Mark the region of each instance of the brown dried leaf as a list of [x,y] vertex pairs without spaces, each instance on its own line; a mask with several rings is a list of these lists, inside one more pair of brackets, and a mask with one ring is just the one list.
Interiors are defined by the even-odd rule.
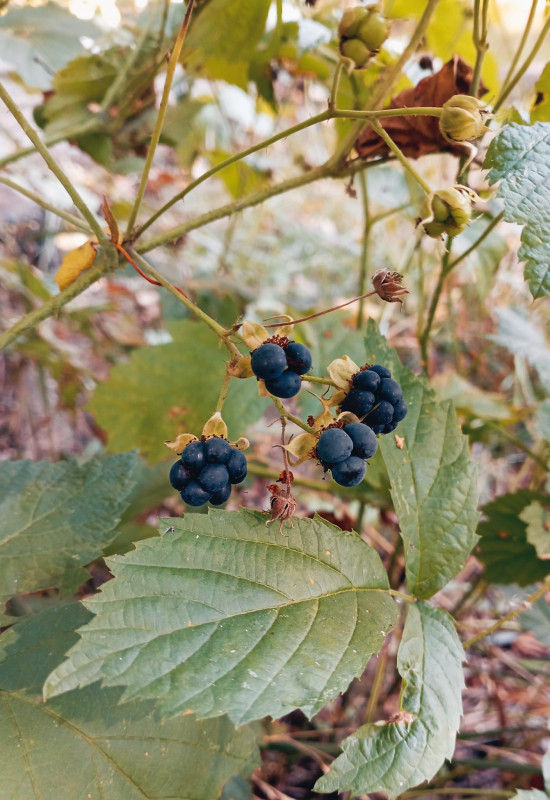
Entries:
[[[426,106],[442,107],[444,103],[456,94],[468,94],[473,74],[472,68],[460,56],[456,55],[437,72],[423,79],[415,87],[404,90],[391,100],[389,108],[402,108]],[[401,117],[380,118],[380,123],[407,157],[416,158],[433,152],[452,152],[461,156],[464,151],[462,146],[445,140],[439,131],[439,121],[437,117],[405,116]],[[369,159],[389,152],[387,144],[368,126],[359,136],[355,143],[355,148],[361,158]],[[483,95],[487,90],[485,86],[480,85],[479,96]]]

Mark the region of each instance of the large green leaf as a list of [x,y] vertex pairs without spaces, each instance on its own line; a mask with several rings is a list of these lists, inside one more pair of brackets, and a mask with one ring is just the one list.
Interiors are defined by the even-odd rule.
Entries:
[[454,628],[451,617],[444,611],[422,602],[410,606],[398,653],[397,666],[403,681],[399,720],[364,725],[342,742],[343,754],[338,757],[327,774],[318,781],[315,788],[321,792],[346,791],[361,795],[372,792],[385,792],[392,797],[399,795],[426,780],[430,780],[446,759],[451,758],[462,709],[461,694],[464,684],[461,663],[464,659],[463,649]]
[[79,19],[54,2],[48,2],[43,5],[32,7],[12,7],[4,16],[0,17],[0,50],[3,60],[14,66],[20,76],[27,85],[40,89],[49,90],[52,83],[52,75],[84,49],[80,37],[95,38],[100,31],[94,23]]
[[130,496],[139,479],[142,466],[135,451],[114,456],[95,457],[81,466],[74,460],[62,463],[19,461],[0,461],[0,517],[2,524],[0,535],[0,602],[14,595],[58,585],[73,589],[89,576],[81,567],[101,555],[102,549],[117,537],[116,528],[122,515],[130,503]]
[[[170,325],[174,341],[167,344],[137,349],[133,352],[130,362],[113,367],[108,380],[99,384],[89,405],[100,426],[106,430],[109,436],[108,446],[111,451],[123,451],[137,446],[151,462],[167,457],[169,452],[163,442],[174,439],[178,432],[189,432],[199,436],[204,424],[214,411],[223,381],[227,353],[220,348],[218,338],[204,325],[186,320]],[[257,384],[254,379],[234,379],[231,383],[227,399],[223,409],[223,416],[228,426],[230,438],[236,439],[245,434],[246,427],[260,418],[269,401],[258,396]]]
[[240,86],[246,91],[250,63],[254,55],[256,47],[263,34],[270,5],[270,0],[256,0],[252,2],[235,2],[235,0],[216,0],[207,4],[193,22],[186,40],[182,58],[187,70],[205,71],[208,77],[225,80]]
[[192,515],[167,521],[172,527],[160,538],[138,543],[136,550],[108,562],[116,578],[85,604],[97,615],[83,630],[67,661],[51,674],[44,689],[51,696],[102,678],[103,685],[126,685],[125,698],[157,698],[164,713],[173,714],[190,709],[205,717],[227,713],[237,725],[268,715],[278,717],[300,707],[310,716],[346,688],[353,677],[361,673],[371,654],[378,651],[395,620],[396,608],[387,592],[387,577],[377,554],[355,534],[346,533],[318,518],[297,520],[287,537],[265,525],[266,515],[251,511],[233,512],[210,511],[208,515]]
[[526,261],[525,277],[535,299],[550,294],[550,123],[538,122],[531,126],[509,123],[491,143],[483,167],[491,169],[487,177],[490,184],[500,180],[499,195],[504,201],[505,220],[518,223],[524,226],[521,237],[522,245],[518,254],[520,259]]
[[550,561],[539,559],[535,547],[529,543],[527,536],[527,523],[520,518],[523,511],[534,502],[545,503],[545,497],[525,489],[512,494],[503,495],[485,506],[482,511],[486,518],[478,527],[478,532],[481,538],[476,549],[476,555],[485,565],[485,579],[490,582],[500,584],[517,584],[524,586],[545,578],[550,571]]
[[75,691],[45,704],[41,696],[42,684],[49,671],[59,663],[67,649],[76,639],[75,628],[87,621],[91,615],[77,603],[50,610],[2,634],[0,641],[0,773],[2,777],[1,800],[18,800],[96,798],[103,800],[217,800],[223,783],[237,770],[248,774],[254,767],[258,755],[255,729],[248,726],[236,731],[226,717],[200,722],[190,715],[162,722],[151,704],[137,701],[118,706],[120,689],[101,690],[98,685]]
[[390,478],[392,497],[403,537],[408,589],[419,598],[428,599],[461,570],[476,541],[477,505],[476,469],[469,456],[467,438],[461,432],[453,406],[449,401],[438,402],[425,379],[416,377],[400,363],[394,350],[389,347],[372,322],[368,327],[366,343],[367,359],[389,365],[402,388],[409,407],[408,415],[396,431],[404,440],[400,449],[393,434],[380,437],[380,447]]

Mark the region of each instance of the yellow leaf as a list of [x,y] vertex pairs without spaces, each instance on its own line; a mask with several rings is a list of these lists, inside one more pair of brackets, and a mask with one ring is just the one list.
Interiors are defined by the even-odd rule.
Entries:
[[242,324],[240,333],[247,346],[252,350],[256,349],[270,337],[265,327],[258,323],[246,321]]
[[284,448],[288,453],[296,458],[296,460],[290,460],[291,466],[296,466],[312,458],[311,453],[316,446],[317,442],[317,438],[311,434],[303,433],[292,439],[288,445],[284,445]]
[[91,241],[87,241],[82,245],[68,253],[63,259],[54,279],[62,291],[77,279],[81,273],[92,266],[96,256],[96,250]]
[[165,439],[164,443],[167,447],[177,453],[178,455],[182,453],[184,448],[192,441],[196,441],[197,437],[192,434],[186,433],[180,433],[173,442]]

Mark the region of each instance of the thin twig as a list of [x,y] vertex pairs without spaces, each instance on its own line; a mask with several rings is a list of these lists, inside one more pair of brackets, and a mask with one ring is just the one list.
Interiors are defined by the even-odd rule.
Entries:
[[507,72],[502,84],[501,93],[505,90],[508,84],[511,80],[524,49],[526,43],[534,20],[538,2],[538,0],[532,0],[528,18],[519,43],[515,53],[511,61]]
[[497,100],[494,105],[493,110],[496,113],[503,103],[508,97],[521,79],[527,71],[543,44],[550,29],[550,17],[548,17],[529,55],[514,76],[502,90]]
[[363,216],[364,220],[363,229],[363,233],[359,269],[358,292],[360,298],[357,319],[357,329],[360,330],[363,324],[365,292],[369,255],[369,239],[371,224],[369,206],[367,173],[360,173],[359,178],[359,182],[361,190],[361,196],[363,207]]
[[8,187],[24,196],[51,213],[52,213],[85,233],[91,235],[91,231],[89,227],[81,218],[62,210],[46,201],[39,195],[27,189],[4,176],[0,175],[0,183]]

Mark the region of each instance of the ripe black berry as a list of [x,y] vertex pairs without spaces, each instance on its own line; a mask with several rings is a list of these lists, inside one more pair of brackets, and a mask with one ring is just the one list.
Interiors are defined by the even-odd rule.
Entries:
[[341,411],[350,411],[360,418],[363,417],[371,411],[375,403],[375,395],[371,392],[353,388],[348,394],[341,405]]
[[391,378],[391,372],[388,368],[382,365],[377,364],[369,366],[369,370],[378,373],[381,378]]
[[407,416],[408,408],[407,403],[401,398],[394,406],[394,412],[392,422],[399,422]]
[[220,505],[226,502],[230,498],[232,488],[230,483],[227,484],[217,491],[213,493],[210,499],[210,503],[213,505]]
[[376,453],[378,446],[378,442],[374,433],[367,425],[358,422],[346,425],[343,430],[351,439],[353,443],[352,455],[364,459],[371,458]]
[[300,375],[307,373],[312,365],[312,357],[308,348],[303,344],[295,342],[290,342],[285,349],[288,367],[292,371]]
[[287,367],[287,361],[284,349],[277,344],[269,342],[261,345],[252,353],[251,362],[251,366],[252,370],[257,377],[266,380],[272,380],[278,378],[284,371]]
[[365,390],[371,392],[375,392],[379,386],[381,378],[379,374],[371,369],[367,369],[356,374],[353,379],[353,385],[356,389]]
[[393,417],[393,405],[386,401],[382,400],[367,416],[364,421],[368,426],[373,428],[380,425],[385,425],[391,422]]
[[225,439],[218,437],[212,437],[204,442],[204,450],[207,463],[226,463],[230,457],[232,452],[231,445]]
[[322,433],[317,444],[317,455],[320,461],[331,466],[346,459],[351,455],[353,448],[353,441],[344,430],[337,428],[330,428]]
[[204,443],[200,441],[191,441],[184,449],[181,456],[181,461],[193,474],[197,474],[202,468],[206,462],[204,447]]
[[239,450],[232,448],[231,454],[226,464],[229,476],[230,484],[237,484],[243,481],[247,474],[247,461],[245,455]]
[[181,459],[174,463],[170,471],[169,478],[171,484],[174,489],[181,491],[192,478],[191,472],[183,465]]
[[286,369],[280,376],[271,380],[266,380],[265,384],[268,391],[275,396],[280,398],[287,399],[293,397],[298,394],[301,388],[301,380],[298,374],[290,369]]
[[363,459],[356,456],[350,456],[349,458],[334,465],[331,469],[333,479],[340,485],[347,487],[357,486],[364,478],[366,471],[366,463]]
[[397,382],[390,378],[383,378],[380,383],[380,385],[376,395],[378,399],[387,401],[394,405],[403,398],[403,391]]
[[219,491],[229,482],[229,474],[226,466],[222,464],[207,464],[201,471],[198,478],[199,483],[207,492],[212,493]]
[[186,503],[192,506],[199,506],[204,504],[210,500],[211,492],[206,491],[197,481],[193,480],[181,491],[181,497]]

